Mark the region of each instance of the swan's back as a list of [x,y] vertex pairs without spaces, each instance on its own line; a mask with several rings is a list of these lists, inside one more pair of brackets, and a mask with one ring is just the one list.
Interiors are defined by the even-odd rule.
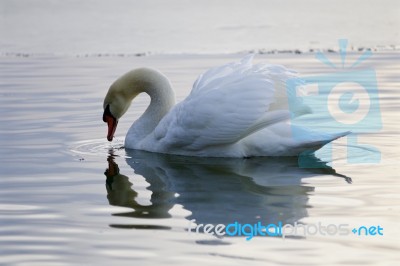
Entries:
[[[295,155],[289,148],[298,152],[303,144],[309,148],[314,146],[319,148],[322,143],[326,143],[326,136],[322,139],[315,138],[307,145],[303,142],[296,142],[292,137],[290,127],[286,122],[294,114],[289,114],[285,85],[286,79],[296,77],[296,73],[282,66],[263,64],[252,65],[253,54],[238,62],[232,63],[210,69],[199,77],[194,84],[190,95],[167,113],[152,133],[142,140],[133,143],[127,142],[127,147],[131,148],[164,153],[199,156],[232,157],[264,156],[279,155]],[[309,112],[309,108],[299,101],[290,109],[295,110],[295,115],[300,115]]]

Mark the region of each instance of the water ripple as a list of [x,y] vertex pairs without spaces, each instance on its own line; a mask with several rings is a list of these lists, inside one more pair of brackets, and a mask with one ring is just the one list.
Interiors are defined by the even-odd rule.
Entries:
[[114,154],[122,157],[126,157],[126,155],[120,151],[124,150],[124,139],[116,139],[111,143],[103,138],[101,139],[96,139],[80,141],[72,144],[69,150],[74,153],[82,156],[86,155],[93,156],[104,156],[104,155],[108,156],[112,150]]

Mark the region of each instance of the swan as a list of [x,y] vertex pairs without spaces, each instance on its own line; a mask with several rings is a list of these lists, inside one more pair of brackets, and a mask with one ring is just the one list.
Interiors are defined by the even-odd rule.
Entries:
[[[191,156],[210,157],[231,157],[280,156],[296,156],[305,151],[315,151],[330,142],[349,133],[345,132],[333,133],[315,132],[299,126],[293,131],[294,126],[289,123],[290,117],[301,117],[312,112],[310,108],[299,100],[289,111],[285,82],[288,78],[296,77],[296,73],[279,65],[259,64],[253,65],[252,60],[254,55],[248,55],[239,61],[212,68],[198,77],[186,99],[175,105],[174,91],[167,77],[158,71],[150,68],[141,68],[130,71],[119,78],[110,86],[103,103],[104,112],[102,120],[108,124],[107,141],[112,141],[120,118],[125,114],[134,98],[141,93],[147,93],[150,97],[150,103],[146,110],[132,125],[128,131],[125,140],[125,148],[160,153]],[[293,136],[291,132],[296,132],[297,136]]]

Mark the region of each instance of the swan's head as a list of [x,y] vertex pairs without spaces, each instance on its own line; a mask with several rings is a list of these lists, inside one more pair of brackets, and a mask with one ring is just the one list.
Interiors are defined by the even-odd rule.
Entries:
[[137,86],[137,82],[132,78],[136,75],[132,75],[133,70],[132,72],[129,72],[118,79],[111,85],[106,96],[104,100],[103,106],[104,110],[103,117],[103,121],[107,123],[108,127],[107,140],[112,141],[116,130],[119,119],[125,114],[129,107],[133,98],[137,96],[141,91]]
[[104,108],[103,121],[108,124],[108,132],[107,137],[108,141],[112,141],[119,119],[125,114],[134,98],[140,93],[145,92],[149,94],[156,110],[152,111],[154,121],[158,122],[175,103],[174,97],[174,93],[167,78],[159,72],[155,70],[147,68],[140,68],[131,71],[118,78],[110,87],[104,100],[103,107]]

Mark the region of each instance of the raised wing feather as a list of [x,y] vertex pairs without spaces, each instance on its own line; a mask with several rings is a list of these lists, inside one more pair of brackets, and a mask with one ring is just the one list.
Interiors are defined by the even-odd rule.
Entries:
[[154,132],[154,139],[165,149],[184,148],[188,150],[199,150],[209,146],[221,145],[233,143],[269,125],[289,118],[289,111],[276,108],[271,109],[272,104],[277,104],[275,97],[275,84],[284,83],[288,72],[284,67],[267,65],[252,65],[252,55],[246,57],[240,62],[227,64],[220,67],[212,68],[200,76],[194,84],[191,93],[185,100],[174,107],[160,122]]

